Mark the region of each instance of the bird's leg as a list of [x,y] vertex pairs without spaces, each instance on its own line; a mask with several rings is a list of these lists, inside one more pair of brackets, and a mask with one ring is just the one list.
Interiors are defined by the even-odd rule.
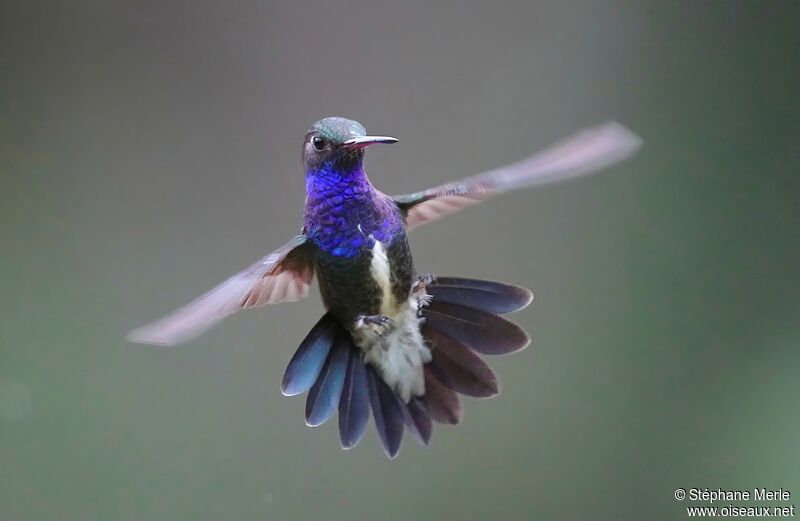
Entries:
[[392,331],[396,326],[395,321],[389,317],[384,315],[361,315],[355,321],[354,326],[356,330],[369,331],[378,336],[383,336]]
[[423,308],[430,304],[432,300],[432,296],[426,292],[426,288],[436,280],[436,276],[432,274],[426,274],[419,277],[412,287],[412,293],[417,299],[417,313],[420,317]]
[[415,292],[423,290],[429,285],[433,283],[438,278],[433,274],[428,273],[428,274],[421,275],[412,287],[412,292]]

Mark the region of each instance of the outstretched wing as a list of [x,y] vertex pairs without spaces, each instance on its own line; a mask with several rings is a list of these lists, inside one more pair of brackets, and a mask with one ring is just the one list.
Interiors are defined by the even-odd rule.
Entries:
[[612,121],[601,126],[584,130],[549,148],[517,163],[496,169],[459,181],[411,194],[394,197],[396,204],[405,212],[408,229],[412,229],[460,210],[501,192],[549,183],[593,173],[622,160],[633,154],[641,144],[641,139],[623,126]]
[[301,233],[282,247],[243,271],[233,276],[201,297],[161,319],[130,332],[126,339],[132,342],[170,346],[185,342],[201,334],[225,317],[239,311],[270,304],[295,301],[306,296],[313,277],[313,270],[307,237]]

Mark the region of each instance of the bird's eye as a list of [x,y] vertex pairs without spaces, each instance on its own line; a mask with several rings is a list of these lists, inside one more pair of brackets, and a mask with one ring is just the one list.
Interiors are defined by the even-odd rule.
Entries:
[[324,139],[318,136],[314,136],[312,140],[312,143],[316,151],[322,151],[325,147],[325,143]]

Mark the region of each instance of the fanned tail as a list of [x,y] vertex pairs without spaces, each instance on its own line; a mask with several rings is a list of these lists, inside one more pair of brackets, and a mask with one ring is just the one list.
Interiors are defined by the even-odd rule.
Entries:
[[344,387],[339,406],[339,427],[341,443],[344,449],[349,449],[357,445],[365,433],[369,417],[369,392],[366,368],[360,351],[354,345],[350,350],[350,355]]
[[433,301],[460,305],[495,314],[505,314],[520,310],[528,306],[533,301],[533,294],[525,288],[507,284],[490,281],[452,277],[438,277],[426,287],[427,292],[433,297]]
[[399,399],[391,389],[370,365],[367,370],[370,400],[373,412],[373,416],[378,434],[386,453],[389,458],[394,458],[399,451],[404,428],[403,414]]
[[341,446],[346,449],[356,446],[365,433],[371,409],[380,441],[388,457],[394,458],[399,452],[405,428],[422,444],[429,445],[433,422],[455,425],[461,422],[463,414],[459,394],[481,398],[491,397],[499,393],[498,378],[479,355],[500,355],[519,351],[530,343],[530,339],[520,327],[499,315],[522,309],[532,302],[532,294],[527,289],[497,282],[443,276],[427,284],[425,288],[432,301],[422,309],[422,335],[432,354],[432,360],[424,367],[426,395],[405,403],[386,384],[375,369],[368,365],[347,331],[328,312],[321,318],[303,341],[287,367],[281,390],[287,396],[308,391],[305,415],[308,426],[318,426],[328,420],[338,407]]
[[338,330],[334,342],[329,352],[327,359],[314,384],[309,391],[307,398],[305,412],[307,425],[314,427],[323,424],[331,417],[339,405],[343,390],[348,363],[351,355],[351,346],[352,342],[346,331]]
[[303,341],[293,356],[284,374],[281,390],[285,396],[291,396],[303,393],[311,388],[315,383],[326,360],[337,334],[342,328],[330,313],[326,313],[312,329]]
[[432,431],[432,422],[424,402],[418,398],[412,398],[408,404],[400,403],[403,410],[404,420],[406,426],[411,433],[421,444],[425,445],[429,444]]

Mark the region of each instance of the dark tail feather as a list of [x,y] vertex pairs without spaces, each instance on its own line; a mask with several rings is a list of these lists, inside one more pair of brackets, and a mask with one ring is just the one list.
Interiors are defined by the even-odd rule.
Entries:
[[526,333],[515,324],[497,315],[523,309],[532,299],[531,293],[523,288],[487,281],[445,277],[428,284],[426,288],[433,301],[422,310],[424,319],[422,334],[433,355],[433,360],[424,367],[426,394],[405,404],[383,380],[373,367],[366,365],[361,352],[353,343],[349,333],[327,312],[306,336],[285,370],[281,391],[287,396],[309,391],[306,403],[306,423],[312,426],[320,425],[329,419],[338,405],[340,440],[343,448],[348,449],[358,444],[365,434],[371,408],[380,441],[388,457],[394,458],[399,452],[405,427],[424,445],[429,444],[432,433],[432,422],[455,425],[462,421],[462,411],[458,393],[476,397],[489,397],[498,393],[498,381],[491,369],[476,353],[496,355],[514,352],[526,347],[530,341]]
[[439,277],[426,286],[426,291],[433,297],[433,301],[459,305],[495,314],[503,314],[521,310],[530,304],[533,299],[533,295],[528,289],[498,282],[452,277]]
[[317,323],[307,335],[292,358],[284,374],[281,390],[284,395],[291,396],[307,391],[315,382],[321,371],[337,333],[342,328],[330,313],[326,313]]
[[339,429],[342,448],[349,449],[357,445],[365,433],[369,417],[369,392],[365,365],[359,350],[353,346],[351,347],[346,376],[339,406]]
[[398,398],[370,365],[367,369],[367,378],[369,386],[369,395],[377,431],[382,444],[388,457],[393,459],[397,454],[400,448],[404,426],[402,410]]
[[436,378],[444,385],[454,391],[469,396],[485,398],[495,395],[500,391],[497,379],[491,368],[472,351],[462,344],[448,336],[423,324],[422,332],[427,344],[431,349],[434,358],[430,364],[431,370]]
[[436,379],[428,364],[425,368],[425,379],[426,391],[424,399],[428,413],[433,420],[439,423],[443,423],[453,425],[459,424],[462,418],[462,413],[459,399],[457,394],[443,385]]
[[349,334],[345,330],[340,330],[337,335],[334,344],[316,381],[311,388],[307,396],[305,414],[307,425],[314,427],[321,425],[331,417],[339,404],[351,351],[354,347]]
[[406,426],[415,438],[421,443],[426,446],[429,444],[432,432],[432,423],[422,400],[417,398],[412,398],[408,404],[404,404],[401,400],[400,404],[403,411],[403,417]]
[[477,352],[489,355],[496,355],[509,353],[521,350],[529,344],[530,340],[524,330],[512,322],[494,314],[465,306],[436,301],[435,298],[423,311],[426,323],[431,329],[438,331]]

